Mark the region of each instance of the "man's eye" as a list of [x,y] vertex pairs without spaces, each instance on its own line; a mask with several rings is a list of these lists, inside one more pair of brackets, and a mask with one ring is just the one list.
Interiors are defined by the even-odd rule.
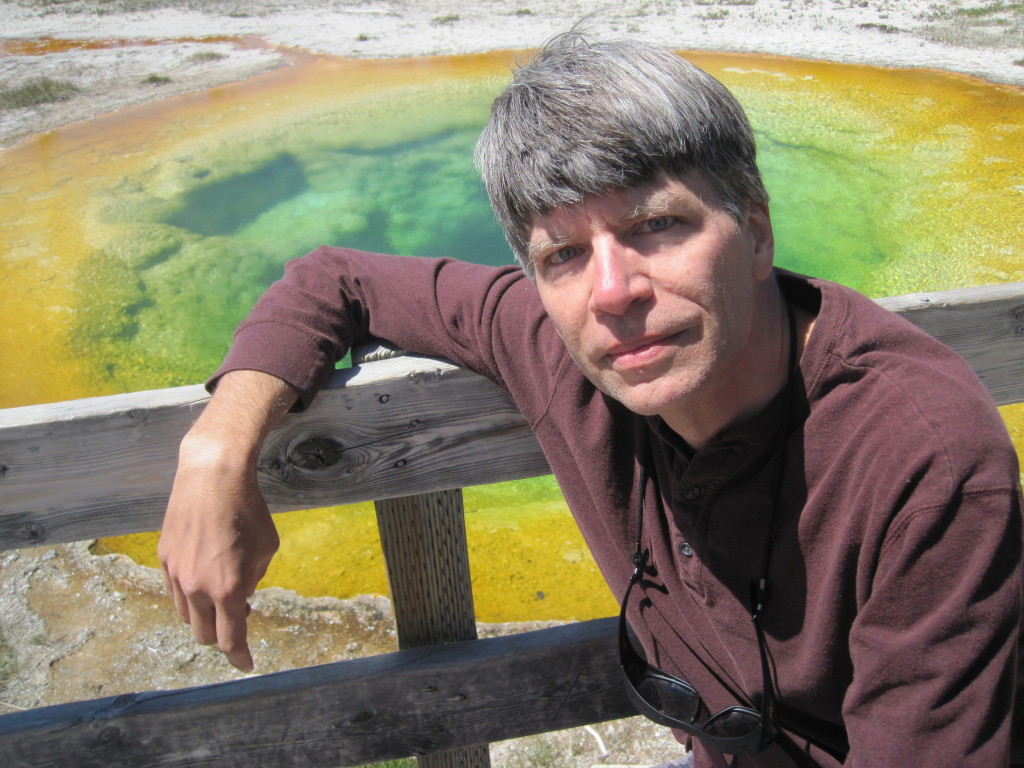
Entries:
[[549,264],[554,265],[562,264],[570,260],[579,254],[580,249],[575,246],[566,246],[555,251],[548,255],[546,260]]
[[672,217],[664,216],[647,220],[642,224],[646,230],[650,232],[657,232],[662,231],[668,228],[672,222]]

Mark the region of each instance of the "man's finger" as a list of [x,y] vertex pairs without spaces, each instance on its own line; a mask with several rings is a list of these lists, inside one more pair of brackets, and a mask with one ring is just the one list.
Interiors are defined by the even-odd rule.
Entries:
[[197,596],[193,596],[188,602],[188,611],[190,618],[189,622],[194,636],[201,645],[213,645],[218,643],[217,613],[214,604]]
[[190,615],[188,604],[181,589],[171,578],[165,565],[163,572],[165,587],[173,602],[176,610],[182,620],[187,624],[191,624]]
[[229,607],[225,604],[221,604],[216,612],[216,629],[218,645],[230,663],[243,672],[251,672],[254,666],[252,657],[247,642],[247,618],[249,611],[248,603],[244,603],[240,606],[233,606]]

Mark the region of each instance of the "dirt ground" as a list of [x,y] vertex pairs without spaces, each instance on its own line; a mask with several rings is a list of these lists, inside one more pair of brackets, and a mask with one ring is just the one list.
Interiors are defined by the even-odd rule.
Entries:
[[[0,13],[0,87],[14,87],[33,77],[71,80],[81,90],[62,102],[0,112],[0,149],[26,136],[136,103],[160,99],[243,79],[287,63],[287,48],[354,57],[412,56],[530,48],[586,17],[589,28],[604,37],[636,36],[679,49],[757,52],[881,65],[937,68],[966,73],[995,82],[1024,85],[1024,1],[967,0],[626,0],[612,4],[594,0],[405,0],[185,0],[1,0]],[[96,40],[116,43],[111,47],[95,47]],[[242,45],[225,38],[245,38]]]
[[[743,50],[865,63],[943,68],[1013,85],[1024,85],[1024,2],[840,0],[751,0],[711,1],[623,0],[610,11],[605,3],[544,0],[459,0],[442,4],[425,0],[300,0],[294,4],[258,0],[4,0],[0,5],[0,88],[14,87],[36,76],[71,80],[80,90],[58,103],[0,111],[0,149],[38,133],[126,106],[244,79],[288,63],[288,47],[349,56],[426,55],[533,46],[599,8],[590,25],[601,35],[639,35],[680,49]],[[173,614],[158,574],[119,555],[91,554],[88,542],[0,554],[0,713],[133,691],[177,688],[239,677],[216,651],[197,645]],[[260,673],[391,651],[396,645],[388,600],[365,596],[354,600],[306,599],[277,589],[260,592],[255,598],[251,635]],[[604,764],[653,765],[680,752],[665,730],[637,718],[492,746],[494,766],[592,766]],[[482,634],[523,630],[526,625],[481,627]]]
[[[9,552],[0,555],[0,714],[51,704],[111,696],[128,692],[182,688],[245,677],[227,664],[215,649],[196,644],[188,628],[176,620],[157,571],[139,566],[121,554],[96,554],[84,543]],[[258,591],[252,602],[250,640],[259,673],[268,673],[398,650],[389,600],[379,596],[364,596],[351,600],[300,597],[283,589]],[[680,754],[681,750],[665,730],[638,717],[491,745],[492,763],[496,768],[559,766],[586,768],[597,765],[652,765]],[[540,628],[540,624],[480,625],[482,637]]]

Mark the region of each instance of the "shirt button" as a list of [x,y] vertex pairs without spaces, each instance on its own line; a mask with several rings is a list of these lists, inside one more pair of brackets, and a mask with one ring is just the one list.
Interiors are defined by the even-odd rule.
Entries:
[[682,542],[679,546],[679,551],[682,556],[689,558],[694,556],[694,550],[691,545],[687,542]]
[[683,495],[685,499],[691,501],[695,500],[699,497],[701,492],[699,486],[694,485],[686,488],[684,491]]

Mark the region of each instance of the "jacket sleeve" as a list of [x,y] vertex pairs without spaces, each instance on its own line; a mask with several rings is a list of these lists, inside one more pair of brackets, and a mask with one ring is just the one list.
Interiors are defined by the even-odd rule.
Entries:
[[960,768],[997,768],[1008,764],[1022,600],[1022,515],[1020,490],[1003,484],[998,488],[960,488],[945,505],[902,511],[895,516],[870,575],[857,579],[863,588],[861,607],[851,632],[850,651],[855,675],[842,707],[851,747],[846,766],[948,765]]
[[338,248],[322,247],[287,264],[284,277],[269,288],[236,331],[227,357],[206,386],[212,390],[220,377],[231,370],[248,369],[270,373],[296,387],[301,393],[298,407],[306,408],[333,371],[335,364],[353,346],[374,339],[386,340],[411,353],[446,357],[501,384],[509,373],[508,359],[522,355],[516,340],[541,332],[545,317],[534,287],[515,266],[497,269],[452,260],[388,256]]

